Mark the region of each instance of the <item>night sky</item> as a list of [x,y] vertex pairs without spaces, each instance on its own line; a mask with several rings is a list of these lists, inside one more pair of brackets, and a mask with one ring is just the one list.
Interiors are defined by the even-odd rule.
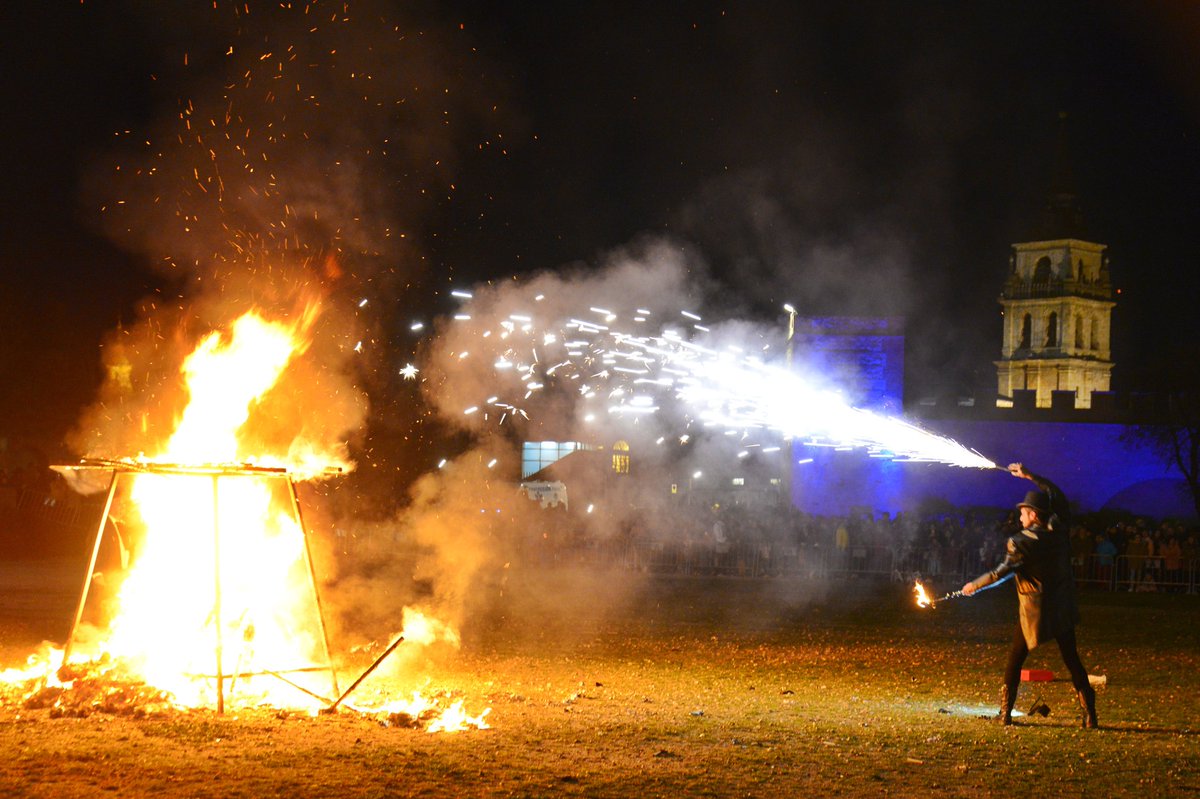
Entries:
[[[287,118],[306,132],[275,151],[280,170],[362,154],[361,184],[338,183],[346,204],[360,206],[333,237],[352,265],[344,292],[371,297],[382,333],[380,363],[402,364],[414,355],[406,321],[444,307],[448,289],[545,270],[587,270],[615,250],[659,238],[687,251],[713,314],[782,324],[784,302],[808,315],[881,314],[908,318],[908,396],[993,391],[1001,321],[997,302],[1012,243],[1031,238],[1052,176],[1061,112],[1065,112],[1072,171],[1091,238],[1108,245],[1119,304],[1114,316],[1115,388],[1154,388],[1167,370],[1162,354],[1196,347],[1200,188],[1200,7],[1190,3],[1017,2],[419,4],[348,3],[353,22],[336,42],[308,41],[303,59],[332,61],[319,109],[298,105]],[[3,66],[2,228],[0,302],[0,436],[27,438],[52,451],[92,399],[102,377],[100,343],[119,324],[130,324],[146,296],[187,302],[190,273],[178,264],[205,253],[170,243],[171,215],[125,181],[132,167],[151,163],[189,99],[202,103],[231,81],[233,59],[305,38],[304,4],[250,3],[249,18],[229,3],[91,2],[25,3],[7,11]],[[322,19],[342,5],[315,3],[311,19]],[[327,209],[334,192],[310,202]]]

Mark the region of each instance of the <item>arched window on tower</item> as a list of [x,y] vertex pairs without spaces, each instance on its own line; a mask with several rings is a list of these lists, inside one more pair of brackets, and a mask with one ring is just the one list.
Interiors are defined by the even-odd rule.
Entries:
[[1076,349],[1084,349],[1084,323],[1081,315],[1077,314],[1075,318],[1075,343],[1074,345]]
[[1047,320],[1047,324],[1046,347],[1051,348],[1058,346],[1058,316],[1056,312],[1051,312]]
[[1098,323],[1096,319],[1092,319],[1090,323],[1090,343],[1089,345],[1091,350],[1099,350],[1098,331]]
[[1018,349],[1029,349],[1031,345],[1031,330],[1032,322],[1031,315],[1027,313],[1023,318],[1020,343],[1018,345]]
[[1044,256],[1037,261],[1033,275],[1033,282],[1039,284],[1046,284],[1051,281],[1052,271],[1052,265],[1049,256]]
[[614,473],[619,474],[628,474],[630,466],[629,445],[623,439],[613,443],[612,466]]

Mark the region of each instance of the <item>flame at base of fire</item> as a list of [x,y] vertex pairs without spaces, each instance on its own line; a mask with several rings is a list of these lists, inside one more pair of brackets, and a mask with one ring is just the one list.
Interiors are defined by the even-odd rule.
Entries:
[[[63,650],[48,643],[29,656],[23,665],[0,669],[0,702],[34,710],[48,710],[51,717],[86,717],[97,713],[138,718],[173,713],[207,712],[211,707],[208,694],[215,692],[215,678],[196,677],[183,697],[149,683],[135,662],[105,654],[89,658],[77,656],[63,665]],[[491,729],[486,719],[491,711],[490,707],[474,715],[466,710],[463,698],[452,698],[450,692],[413,690],[409,699],[391,699],[386,690],[377,692],[375,702],[345,703],[340,707],[377,720],[385,726],[418,729],[433,733]],[[226,706],[242,711],[299,712],[314,718],[331,705],[331,700],[300,689],[286,675],[272,674],[244,675],[226,675]],[[440,640],[457,645],[457,633],[447,625],[410,608],[404,608],[404,634],[415,643],[430,643]],[[287,701],[280,701],[287,691]]]
[[377,717],[388,726],[415,727],[423,728],[429,733],[490,729],[490,725],[485,720],[492,710],[488,707],[476,716],[469,715],[464,707],[464,699],[455,699],[448,707],[440,708],[435,698],[425,696],[419,691],[413,691],[411,700],[393,700],[376,707],[368,707],[352,704],[346,706],[357,712]]
[[[12,667],[0,670],[0,700],[33,710],[48,710],[51,717],[86,717],[97,713],[138,718],[173,713],[203,712],[139,678],[121,662],[106,658],[85,662],[76,662],[61,668],[54,667],[61,659],[61,650],[51,649],[30,656],[25,667]],[[457,698],[445,704],[446,694],[426,695],[415,689],[409,699],[387,700],[374,707],[346,703],[342,707],[365,716],[376,718],[385,726],[420,729],[432,733],[491,729],[486,720],[491,708],[472,716],[465,708],[465,700]],[[273,704],[259,701],[253,690],[240,695],[235,705],[242,710],[270,710],[278,713],[288,711]],[[310,696],[307,709],[291,706],[314,719],[328,703]]]
[[121,663],[107,658],[55,668],[61,661],[62,651],[51,646],[29,657],[26,667],[0,670],[0,699],[13,700],[28,709],[49,709],[51,717],[84,717],[97,713],[141,717],[180,709],[179,703],[167,692],[152,686],[134,675]]
[[64,687],[64,683],[59,678],[51,664],[61,662],[62,650],[45,644],[40,651],[30,654],[24,666],[0,669],[0,691],[16,689],[20,690],[20,701],[25,702],[35,693],[46,688],[57,689]]
[[914,583],[914,593],[916,597],[916,603],[919,608],[929,608],[934,606],[934,601],[927,592],[923,584],[919,580]]

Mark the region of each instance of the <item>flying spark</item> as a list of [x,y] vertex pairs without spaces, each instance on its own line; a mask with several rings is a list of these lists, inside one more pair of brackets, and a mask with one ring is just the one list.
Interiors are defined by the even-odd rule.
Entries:
[[[630,332],[570,315],[554,325],[524,313],[503,315],[487,327],[487,312],[457,313],[455,320],[472,323],[474,335],[492,347],[499,386],[510,385],[500,372],[518,375],[521,400],[510,400],[508,406],[528,417],[520,406],[560,380],[587,380],[577,389],[583,403],[603,396],[608,415],[633,417],[659,413],[664,408],[678,409],[689,422],[745,439],[762,433],[776,445],[780,437],[840,450],[864,449],[873,457],[895,460],[934,462],[969,468],[995,468],[994,462],[958,443],[898,418],[851,405],[839,392],[817,385],[791,366],[744,354],[752,349],[734,345],[709,346],[705,343],[712,334],[710,328],[693,324],[690,334],[673,327],[651,335]],[[613,322],[621,313],[608,307],[591,306],[587,310]],[[680,314],[695,321],[702,317],[688,310]],[[690,440],[686,433],[678,438],[682,445]],[[491,335],[500,330],[502,341]]]

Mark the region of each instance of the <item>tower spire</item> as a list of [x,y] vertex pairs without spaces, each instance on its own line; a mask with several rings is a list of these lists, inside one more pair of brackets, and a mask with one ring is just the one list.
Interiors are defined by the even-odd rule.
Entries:
[[1051,182],[1041,216],[1037,236],[1044,240],[1070,238],[1087,239],[1086,230],[1075,182],[1069,136],[1067,112],[1060,112]]
[[998,406],[1012,406],[1017,391],[1034,391],[1036,407],[1052,407],[1060,402],[1053,397],[1060,392],[1073,393],[1073,407],[1090,408],[1093,391],[1109,391],[1111,368],[1111,310],[1115,306],[1105,246],[1086,237],[1073,178],[1068,143],[1066,113],[1060,113],[1056,154],[1040,228],[1032,240],[1014,244],[1008,275],[999,300],[1005,312],[1001,359],[996,362],[998,382]]

